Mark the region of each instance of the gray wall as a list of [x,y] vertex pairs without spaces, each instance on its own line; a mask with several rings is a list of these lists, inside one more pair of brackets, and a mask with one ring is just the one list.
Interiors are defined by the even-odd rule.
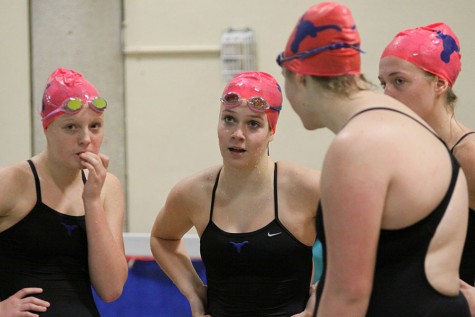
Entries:
[[122,182],[126,185],[126,171],[125,158],[126,154],[125,137],[124,104],[124,72],[121,37],[122,31],[122,12],[121,1],[115,0],[70,0],[66,1],[56,0],[30,1],[31,19],[31,47],[32,51],[31,66],[31,77],[33,89],[33,125],[34,129],[33,148],[34,154],[42,151],[45,145],[45,140],[38,110],[40,106],[43,92],[49,74],[58,67],[72,68],[81,73],[97,88],[101,96],[108,100],[108,108],[106,112],[105,138],[102,151],[111,158],[109,170],[120,178]]

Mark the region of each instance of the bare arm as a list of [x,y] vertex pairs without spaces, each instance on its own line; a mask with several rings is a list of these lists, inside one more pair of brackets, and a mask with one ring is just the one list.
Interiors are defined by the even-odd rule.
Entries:
[[114,175],[107,173],[108,158],[102,155],[97,155],[90,153],[83,153],[82,158],[86,161],[85,166],[89,171],[83,194],[83,198],[86,215],[86,222],[88,241],[88,258],[91,281],[98,295],[105,301],[113,301],[120,296],[128,274],[128,269],[125,257],[123,238],[122,236],[125,207],[123,190],[119,181]]
[[459,163],[463,170],[466,177],[469,193],[469,204],[470,208],[475,210],[475,136],[470,136],[467,141],[455,148],[454,153]]
[[[454,153],[459,163],[463,170],[466,177],[469,193],[469,205],[471,209],[475,210],[475,136],[471,135],[470,137],[466,139],[466,142],[456,147]],[[475,316],[475,287],[461,280],[460,279],[461,291],[467,300],[470,308],[471,316]]]
[[188,253],[182,241],[184,234],[194,225],[189,217],[188,210],[195,206],[187,206],[186,200],[187,196],[190,192],[185,188],[190,188],[180,182],[178,185],[174,187],[167,198],[166,203],[157,216],[151,234],[150,244],[153,256],[162,269],[173,282],[181,292],[189,301],[192,312],[192,316],[203,316],[206,303],[206,288],[193,266]]
[[[16,211],[27,210],[33,206],[36,198],[32,181],[33,177],[25,162],[13,166],[0,169],[0,233],[8,227],[17,222],[23,215]],[[46,311],[51,304],[34,296],[37,294],[42,293],[42,289],[31,285],[31,287],[20,289],[19,291],[7,298],[0,298],[0,317],[25,316],[39,316],[35,313]],[[28,188],[33,188],[33,193],[28,192]],[[30,185],[27,181],[31,181]]]
[[[384,151],[372,151],[357,141],[341,138],[333,143],[329,150],[324,164],[321,187],[323,208],[325,212],[325,222],[327,245],[327,272],[325,284],[317,316],[348,316],[361,317],[365,316],[371,292],[376,258],[376,250],[388,182],[385,172],[384,159],[380,158]],[[360,142],[370,142],[360,135]]]

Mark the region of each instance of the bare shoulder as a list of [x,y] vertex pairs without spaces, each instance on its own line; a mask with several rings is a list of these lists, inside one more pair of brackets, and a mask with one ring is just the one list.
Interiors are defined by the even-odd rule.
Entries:
[[167,199],[167,204],[175,202],[179,202],[193,205],[200,202],[204,199],[209,199],[214,183],[221,167],[219,166],[213,166],[186,177],[176,183],[169,192]]
[[209,219],[209,208],[213,186],[221,166],[215,166],[198,172],[179,181],[172,187],[166,199],[165,203],[158,214],[152,230],[154,235],[164,237],[168,239],[178,239],[193,226],[201,235]]
[[475,203],[475,141],[475,133],[474,135],[470,135],[460,144],[454,149],[454,154],[461,167],[462,168],[467,179],[470,193],[470,206],[473,207]]
[[475,134],[470,135],[454,149],[454,154],[466,174],[468,173],[473,175],[475,179]]
[[280,161],[277,163],[278,169],[278,178],[279,188],[289,190],[295,193],[298,192],[300,195],[315,196],[318,201],[320,194],[320,176],[321,174],[319,170],[297,163],[289,161]]
[[0,168],[0,215],[5,215],[5,213],[12,210],[23,209],[23,204],[26,208],[36,201],[36,193],[34,183],[34,178],[31,169],[26,161],[9,166]]
[[117,176],[109,172],[108,171],[105,181],[104,185],[107,190],[107,193],[113,193],[122,192],[123,190],[123,188],[121,182]]
[[34,177],[32,173],[31,169],[26,161],[9,166],[0,168],[0,188],[3,192],[6,190],[14,191],[20,189],[24,189],[24,186],[30,183],[34,183]]

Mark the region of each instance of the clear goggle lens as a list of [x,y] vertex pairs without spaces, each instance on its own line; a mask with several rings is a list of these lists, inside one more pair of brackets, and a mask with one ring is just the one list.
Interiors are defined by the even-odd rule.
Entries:
[[[258,96],[254,96],[256,97],[251,97],[247,99],[247,105],[252,111],[262,113],[269,109],[277,111],[281,111],[281,106],[275,107],[270,106],[268,102],[267,102],[265,98]],[[244,100],[238,93],[232,92],[228,92],[220,98],[221,103],[227,108],[231,109],[240,106]]]

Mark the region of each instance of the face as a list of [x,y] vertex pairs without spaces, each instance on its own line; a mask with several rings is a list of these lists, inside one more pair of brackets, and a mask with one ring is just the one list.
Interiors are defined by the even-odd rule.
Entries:
[[79,154],[85,152],[90,152],[98,154],[103,140],[104,132],[104,113],[99,113],[87,107],[83,107],[77,114],[63,114],[53,121],[48,127],[45,132],[47,140],[47,146],[48,154],[57,164],[66,165],[71,168],[76,168],[81,169]]
[[399,58],[393,57],[385,57],[380,61],[379,68],[379,79],[385,94],[394,98],[405,104],[424,119],[435,103],[436,97],[436,77],[432,78],[428,76],[423,70],[411,63]]
[[310,130],[314,130],[323,126],[315,122],[315,116],[310,114],[308,104],[305,99],[307,95],[306,93],[305,86],[302,81],[304,80],[304,76],[295,74],[289,71],[285,68],[282,68],[282,74],[284,78],[284,83],[285,95],[291,106],[300,118],[303,125],[306,129]]
[[231,109],[225,108],[222,104],[220,110],[220,114],[218,126],[218,135],[220,151],[224,161],[229,163],[246,165],[247,166],[255,166],[260,159],[267,156],[268,143],[273,140],[273,135],[268,123],[265,113],[257,113],[249,109],[245,103],[239,106]]

